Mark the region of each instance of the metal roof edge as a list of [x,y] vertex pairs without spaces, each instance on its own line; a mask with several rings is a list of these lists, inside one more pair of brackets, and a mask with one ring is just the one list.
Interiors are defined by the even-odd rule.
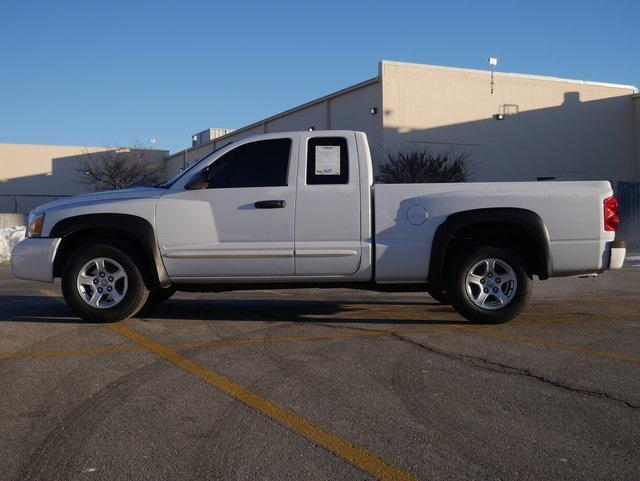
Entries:
[[[633,90],[636,95],[639,92],[636,86],[630,85],[572,79],[558,77],[529,74],[502,72],[496,71],[494,76],[504,76],[518,78],[522,78],[546,81],[560,82],[603,87],[627,89]],[[381,60],[381,64],[418,67],[435,70],[441,70],[474,73],[478,73],[486,75],[491,75],[490,70],[486,70],[465,68],[443,66],[386,60]]]

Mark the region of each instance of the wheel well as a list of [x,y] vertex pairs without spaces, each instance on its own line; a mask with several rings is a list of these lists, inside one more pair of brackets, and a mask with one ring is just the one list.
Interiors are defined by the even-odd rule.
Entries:
[[526,262],[525,268],[530,276],[536,275],[542,278],[547,278],[547,267],[546,260],[541,253],[539,242],[526,228],[513,223],[502,221],[490,221],[470,225],[463,227],[454,234],[450,240],[444,255],[444,272],[458,253],[463,252],[470,244],[482,242],[493,243],[502,243],[517,252]]
[[144,244],[140,239],[128,232],[123,230],[90,228],[73,232],[64,236],[61,241],[56,254],[53,267],[54,277],[60,277],[67,261],[72,253],[85,244],[92,242],[98,242],[111,245],[120,246],[127,248],[141,260],[139,267],[143,272],[145,279],[153,283],[154,287],[158,282],[158,280],[153,261],[150,257]]

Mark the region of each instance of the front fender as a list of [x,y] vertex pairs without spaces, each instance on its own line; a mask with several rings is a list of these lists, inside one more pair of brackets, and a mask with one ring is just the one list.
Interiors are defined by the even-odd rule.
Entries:
[[171,285],[171,281],[165,269],[158,246],[153,226],[144,218],[129,214],[99,213],[97,214],[87,214],[69,217],[58,221],[51,229],[49,237],[63,239],[68,236],[91,230],[112,233],[116,239],[120,233],[124,233],[129,237],[134,238],[144,251],[140,252],[147,260],[154,276],[154,280],[160,287],[167,287]]

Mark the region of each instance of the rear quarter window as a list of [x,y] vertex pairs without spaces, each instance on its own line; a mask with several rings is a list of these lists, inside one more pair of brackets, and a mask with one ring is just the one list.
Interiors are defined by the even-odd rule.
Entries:
[[347,144],[347,140],[342,137],[315,137],[309,139],[307,145],[307,170],[306,181],[307,185],[323,185],[348,184],[349,180],[348,169],[349,171]]

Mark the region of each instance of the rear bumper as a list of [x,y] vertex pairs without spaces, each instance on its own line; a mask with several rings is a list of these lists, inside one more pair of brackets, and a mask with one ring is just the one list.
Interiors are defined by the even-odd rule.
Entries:
[[625,259],[626,251],[626,246],[624,241],[614,241],[609,244],[609,248],[610,252],[609,259],[609,264],[608,269],[618,269],[622,268]]
[[13,275],[19,278],[23,279],[46,282],[53,282],[53,263],[61,238],[27,238],[16,245],[11,252],[11,266]]

